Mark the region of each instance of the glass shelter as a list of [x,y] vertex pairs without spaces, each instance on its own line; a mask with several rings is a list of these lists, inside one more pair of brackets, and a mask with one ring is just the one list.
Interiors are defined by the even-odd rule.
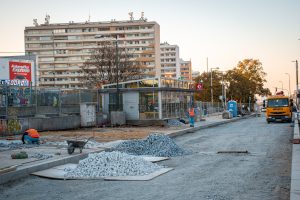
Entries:
[[146,78],[148,79],[143,79],[118,83],[118,92],[116,83],[112,84],[103,85],[101,90],[98,91],[102,94],[102,111],[108,113],[115,110],[116,104],[117,94],[119,94],[119,103],[118,108],[126,113],[126,119],[129,120],[161,119],[174,118],[178,118],[186,116],[187,109],[193,101],[194,91],[195,93],[194,85],[191,81],[166,78]]

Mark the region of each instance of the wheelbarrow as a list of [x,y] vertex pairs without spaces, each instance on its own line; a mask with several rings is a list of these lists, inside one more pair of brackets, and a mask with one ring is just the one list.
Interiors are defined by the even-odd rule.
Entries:
[[82,149],[83,149],[85,145],[92,137],[88,138],[88,139],[84,141],[80,140],[67,140],[68,147],[67,151],[68,149],[68,154],[72,155],[71,154],[75,151],[75,148],[79,148],[80,152],[81,153],[82,153]]

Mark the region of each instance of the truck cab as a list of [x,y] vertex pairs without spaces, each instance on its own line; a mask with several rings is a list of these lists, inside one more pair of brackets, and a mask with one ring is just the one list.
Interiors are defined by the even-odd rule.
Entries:
[[271,96],[267,98],[266,117],[266,119],[268,123],[276,121],[282,121],[291,122],[292,120],[292,111],[290,105],[289,97],[285,96],[282,94],[276,94],[278,95]]

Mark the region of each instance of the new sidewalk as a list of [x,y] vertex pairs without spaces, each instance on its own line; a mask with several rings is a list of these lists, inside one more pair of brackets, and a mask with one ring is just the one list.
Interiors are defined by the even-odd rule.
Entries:
[[[25,159],[11,159],[10,155],[13,152],[19,151],[21,149],[4,151],[0,152],[0,169],[3,168],[11,169],[11,171],[4,173],[0,173],[0,184],[19,179],[25,177],[34,172],[43,170],[51,168],[56,166],[65,164],[70,163],[78,163],[82,159],[86,158],[89,153],[101,152],[108,148],[110,148],[120,141],[116,141],[112,142],[109,142],[99,147],[87,149],[84,149],[83,153],[79,153],[77,149],[73,155],[68,155],[66,148],[53,147],[41,145],[37,147],[25,149],[27,153],[43,153],[55,155],[51,158],[42,160],[42,159],[31,158]],[[245,119],[254,115],[250,115],[242,117],[238,117],[231,119],[222,119],[222,115],[210,115],[212,116],[205,117],[205,121],[195,122],[195,127],[190,127],[179,130],[172,131],[164,133],[172,137],[174,137],[199,130],[220,125],[223,124],[233,122],[241,119]]]
[[291,181],[290,196],[290,200],[299,200],[300,198],[300,143],[299,124],[298,125],[299,118],[297,117],[295,117],[294,128],[294,134],[293,141],[292,154]]

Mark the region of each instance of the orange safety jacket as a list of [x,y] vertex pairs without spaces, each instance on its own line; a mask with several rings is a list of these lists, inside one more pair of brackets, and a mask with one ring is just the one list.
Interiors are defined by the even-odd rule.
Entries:
[[190,108],[189,111],[189,115],[192,117],[196,116],[195,115],[194,108]]
[[28,137],[29,136],[32,138],[39,138],[40,136],[37,130],[33,129],[28,129],[26,132],[28,133]]

